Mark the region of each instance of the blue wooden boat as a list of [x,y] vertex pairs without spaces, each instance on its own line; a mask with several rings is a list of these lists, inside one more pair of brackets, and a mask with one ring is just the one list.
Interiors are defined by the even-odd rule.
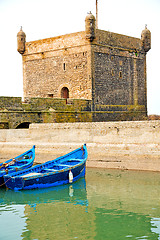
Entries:
[[16,157],[8,160],[2,163],[0,163],[0,186],[3,186],[4,184],[4,175],[13,173],[24,169],[32,167],[35,157],[35,144],[31,149]]
[[86,145],[85,143],[82,147],[75,150],[69,153],[54,160],[41,164],[35,166],[29,169],[18,172],[5,175],[4,178],[5,184],[8,188],[16,190],[29,189],[39,188],[43,188],[65,184],[71,183],[77,180],[81,177],[85,176],[86,161],[88,155]]

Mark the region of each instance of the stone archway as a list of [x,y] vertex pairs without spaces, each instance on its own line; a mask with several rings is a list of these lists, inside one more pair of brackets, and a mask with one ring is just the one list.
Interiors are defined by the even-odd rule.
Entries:
[[20,123],[16,128],[16,129],[25,128],[29,128],[30,122],[22,122],[24,123]]
[[69,89],[67,87],[63,87],[61,90],[61,98],[65,98],[65,99],[69,98]]

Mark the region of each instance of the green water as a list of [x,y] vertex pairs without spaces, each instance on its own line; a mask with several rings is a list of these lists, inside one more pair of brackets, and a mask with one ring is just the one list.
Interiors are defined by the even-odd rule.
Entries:
[[28,240],[50,240],[54,239],[59,240],[69,240],[73,239],[84,240],[116,240],[145,239],[156,240],[160,239],[160,173],[127,171],[96,169],[87,169],[86,175],[86,179],[82,179],[76,183],[59,187],[44,189],[16,192],[10,190],[0,189],[0,240],[17,240],[21,239]]

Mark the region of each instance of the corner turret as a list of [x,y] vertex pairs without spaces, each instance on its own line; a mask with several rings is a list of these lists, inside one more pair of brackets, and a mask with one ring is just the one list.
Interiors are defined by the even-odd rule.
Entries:
[[89,12],[85,19],[85,27],[86,35],[86,39],[90,40],[92,42],[94,40],[95,36],[95,19],[94,15],[90,12]]
[[148,52],[151,48],[151,32],[147,29],[147,25],[146,25],[144,30],[142,31],[141,35],[141,39],[142,49],[146,52]]
[[22,27],[21,28],[17,35],[17,51],[21,54],[23,54],[25,51],[25,46],[26,38],[26,34],[23,32]]

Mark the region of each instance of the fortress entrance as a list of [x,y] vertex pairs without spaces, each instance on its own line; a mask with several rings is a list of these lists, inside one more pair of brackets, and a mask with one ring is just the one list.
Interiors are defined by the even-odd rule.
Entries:
[[67,87],[63,87],[61,90],[61,98],[65,98],[65,99],[69,98],[69,89]]

